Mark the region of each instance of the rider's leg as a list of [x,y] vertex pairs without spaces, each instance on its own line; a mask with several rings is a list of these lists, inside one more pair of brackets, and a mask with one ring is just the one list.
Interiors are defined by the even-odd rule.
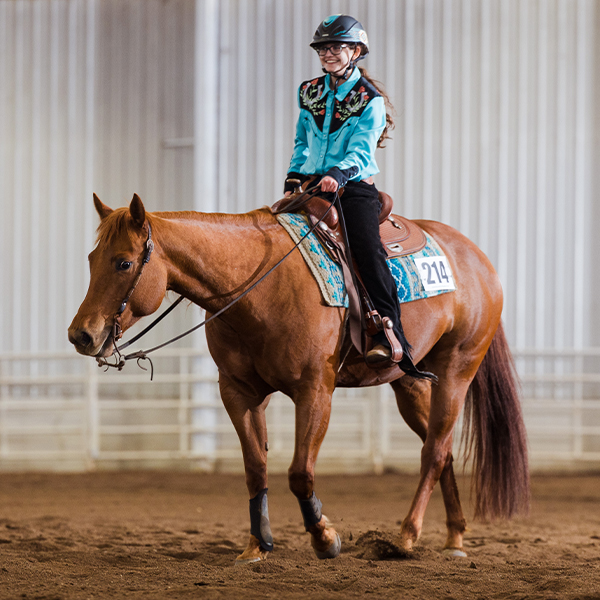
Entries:
[[[400,319],[400,306],[395,282],[386,261],[386,253],[382,246],[379,231],[379,222],[380,204],[376,186],[362,181],[352,182],[346,184],[341,199],[341,204],[351,249],[363,282],[375,308],[382,317],[389,317],[394,325],[394,331],[405,352],[409,347],[403,332]],[[385,335],[381,332],[374,337],[374,344],[381,344],[390,347]]]

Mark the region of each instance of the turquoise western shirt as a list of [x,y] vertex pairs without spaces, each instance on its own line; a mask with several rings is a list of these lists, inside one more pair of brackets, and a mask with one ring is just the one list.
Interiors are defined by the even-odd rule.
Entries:
[[348,180],[362,180],[379,172],[374,156],[377,143],[386,123],[386,116],[384,100],[377,90],[361,75],[356,66],[350,77],[339,86],[335,95],[329,86],[330,75],[301,83],[298,93],[300,112],[297,124],[294,149],[288,172],[304,174],[331,174],[342,186]]

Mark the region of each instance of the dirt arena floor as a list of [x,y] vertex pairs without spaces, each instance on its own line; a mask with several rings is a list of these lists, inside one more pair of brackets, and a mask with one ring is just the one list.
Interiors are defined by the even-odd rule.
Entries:
[[[344,545],[339,559],[318,561],[303,530],[299,510],[283,476],[270,478],[270,514],[276,547],[268,561],[235,568],[234,559],[245,545],[249,530],[248,506],[243,476],[150,472],[103,472],[82,475],[44,474],[0,474],[0,599],[174,598],[340,598],[472,599],[600,600],[600,475],[533,477],[533,506],[529,518],[492,524],[472,523],[464,541],[468,558],[446,558],[441,552],[445,537],[442,498],[437,489],[428,510],[421,541],[411,558],[395,557],[389,542],[410,504],[417,477],[393,473],[379,476],[319,476],[317,489],[327,515],[337,527]],[[468,480],[462,480],[464,504],[468,505]]]

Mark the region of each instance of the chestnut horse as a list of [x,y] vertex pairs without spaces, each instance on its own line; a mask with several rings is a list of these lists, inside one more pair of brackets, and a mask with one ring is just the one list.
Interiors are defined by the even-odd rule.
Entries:
[[[513,364],[501,323],[502,292],[498,277],[485,255],[469,240],[449,226],[434,221],[417,221],[439,244],[450,261],[457,291],[403,304],[402,313],[403,327],[412,346],[415,364],[438,375],[438,384],[405,376],[397,366],[378,370],[369,368],[353,348],[346,359],[345,309],[326,306],[314,279],[299,252],[294,251],[274,272],[231,308],[205,327],[210,352],[218,367],[221,398],[241,441],[250,504],[251,532],[249,543],[237,562],[264,560],[272,548],[267,502],[267,433],[265,413],[271,393],[279,390],[290,397],[295,406],[295,450],[289,470],[289,487],[298,500],[317,557],[331,558],[340,553],[339,535],[323,514],[314,490],[314,465],[329,422],[333,389],[391,383],[401,416],[423,441],[420,480],[414,499],[395,539],[400,552],[410,553],[421,532],[425,510],[436,482],[440,480],[447,516],[446,552],[462,556],[466,525],[453,472],[453,432],[464,402],[467,454],[474,454],[473,477],[476,517],[509,517],[528,508],[529,492],[526,440]],[[114,316],[141,268],[150,226],[155,248],[120,318],[123,331],[159,308],[167,290],[172,290],[214,314],[251,285],[294,247],[290,238],[267,207],[244,214],[208,214],[193,212],[147,212],[136,194],[128,207],[112,210],[94,196],[95,207],[101,219],[96,247],[89,256],[91,279],[88,292],[69,329],[69,339],[81,354],[103,358],[113,354]]]

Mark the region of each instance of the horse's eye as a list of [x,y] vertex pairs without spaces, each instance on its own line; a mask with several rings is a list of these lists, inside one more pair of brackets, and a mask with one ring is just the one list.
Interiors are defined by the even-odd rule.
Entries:
[[132,264],[132,262],[130,261],[122,260],[117,263],[117,270],[121,271],[125,271],[131,268]]

